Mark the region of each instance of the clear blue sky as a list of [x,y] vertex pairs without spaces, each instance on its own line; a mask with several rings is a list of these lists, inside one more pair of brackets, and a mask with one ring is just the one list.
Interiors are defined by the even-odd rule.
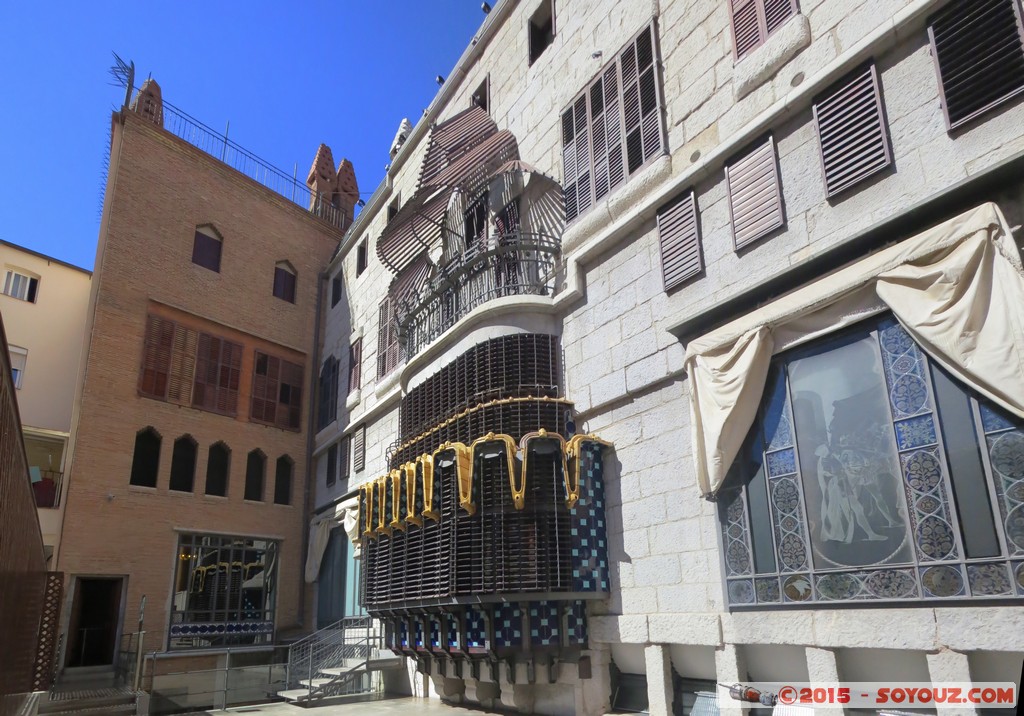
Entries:
[[111,85],[112,52],[136,63],[137,85],[150,74],[160,83],[164,98],[220,132],[229,120],[231,139],[290,174],[296,162],[303,180],[321,141],[331,146],[336,161],[347,156],[354,164],[362,196],[367,199],[384,175],[389,146],[400,120],[407,116],[414,125],[437,92],[435,75],[447,76],[485,18],[478,0],[374,0],[217,2],[163,1],[123,3],[106,0],[37,2],[3,0],[0,15],[0,107],[0,238],[86,268],[93,268],[101,207],[103,167],[110,133],[110,113],[123,99],[123,90]]

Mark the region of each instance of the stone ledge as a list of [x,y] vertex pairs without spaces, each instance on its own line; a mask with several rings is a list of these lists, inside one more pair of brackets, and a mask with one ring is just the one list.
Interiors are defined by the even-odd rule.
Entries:
[[810,45],[811,39],[810,22],[804,14],[797,14],[784,23],[765,43],[737,62],[734,68],[734,81],[735,99],[738,101],[750,93],[770,78],[797,54]]

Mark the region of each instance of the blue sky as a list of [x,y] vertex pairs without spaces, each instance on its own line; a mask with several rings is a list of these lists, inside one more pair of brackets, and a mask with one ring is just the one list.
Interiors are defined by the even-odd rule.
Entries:
[[108,74],[113,52],[136,64],[137,85],[150,74],[160,83],[164,98],[220,132],[230,122],[230,139],[290,174],[296,162],[303,180],[321,141],[331,146],[336,161],[345,156],[353,162],[363,197],[367,199],[383,177],[389,145],[403,116],[415,124],[438,90],[435,75],[447,76],[485,18],[477,0],[377,0],[210,2],[140,2],[0,1],[0,85],[4,98],[0,119],[0,238],[90,269],[94,263],[111,113],[124,96]]

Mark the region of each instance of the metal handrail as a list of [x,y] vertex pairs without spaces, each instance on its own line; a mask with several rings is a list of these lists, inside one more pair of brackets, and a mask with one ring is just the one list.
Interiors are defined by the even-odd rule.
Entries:
[[560,257],[560,243],[558,238],[548,234],[517,231],[492,235],[487,241],[476,244],[436,273],[417,295],[406,298],[396,309],[399,341],[403,348],[403,359],[411,358],[473,309],[495,298],[520,295],[553,295],[555,286],[554,278]]
[[289,646],[286,680],[288,688],[294,688],[305,678],[312,694],[313,689],[312,685],[313,678],[325,668],[335,668],[344,664],[346,659],[362,657],[369,658],[374,650],[382,643],[383,637],[375,632],[373,621],[370,617],[347,617],[313,633]]

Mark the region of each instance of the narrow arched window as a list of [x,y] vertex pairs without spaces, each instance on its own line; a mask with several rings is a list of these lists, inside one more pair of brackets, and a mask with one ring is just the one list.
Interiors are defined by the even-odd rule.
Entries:
[[154,428],[148,427],[136,433],[130,479],[130,484],[139,486],[156,487],[159,464],[159,456],[161,444],[161,436]]
[[285,261],[280,261],[275,266],[273,294],[276,297],[295,304],[297,275],[295,270],[289,262]]
[[226,496],[227,492],[230,457],[230,449],[224,442],[218,442],[210,447],[208,457],[205,491],[207,495]]
[[263,501],[264,482],[266,463],[266,457],[263,452],[257,449],[248,453],[246,465],[246,470],[244,496],[244,500],[259,501]]
[[176,491],[192,492],[195,473],[198,447],[196,441],[189,435],[184,435],[175,440],[173,448],[169,489]]
[[275,476],[274,499],[274,504],[291,505],[292,476],[294,464],[292,459],[287,455],[283,455],[277,459],[276,464]]

